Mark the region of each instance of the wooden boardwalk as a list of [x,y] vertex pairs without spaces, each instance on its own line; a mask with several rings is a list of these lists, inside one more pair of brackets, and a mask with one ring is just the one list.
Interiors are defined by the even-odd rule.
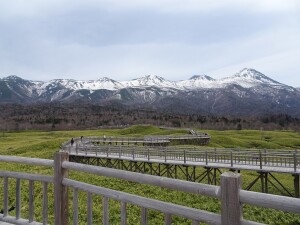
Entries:
[[[69,143],[65,143],[61,151],[67,152],[70,156],[71,161],[100,166],[126,170],[134,172],[146,173],[159,176],[166,176],[172,178],[178,178],[179,174],[183,174],[186,180],[196,182],[206,182],[209,184],[217,185],[220,179],[221,169],[238,172],[245,171],[255,171],[257,175],[254,180],[247,185],[246,190],[253,188],[255,184],[260,183],[261,188],[261,192],[268,193],[271,186],[280,191],[281,195],[287,195],[300,198],[300,156],[297,150],[261,150],[251,149],[247,150],[243,149],[217,149],[197,150],[190,148],[183,149],[177,148],[167,147],[115,145],[96,145],[78,140],[72,145]],[[294,191],[289,190],[273,173],[279,173],[293,176],[294,184]],[[204,168],[205,172],[200,172],[195,168]]]
[[83,152],[78,152],[74,151],[69,152],[70,155],[82,157],[104,158],[117,159],[140,162],[147,162],[163,164],[181,165],[192,166],[206,167],[215,168],[226,169],[235,171],[238,170],[247,170],[254,171],[271,172],[282,173],[295,174],[300,175],[300,168],[295,171],[292,164],[288,167],[274,166],[270,166],[267,164],[263,165],[261,169],[259,163],[257,165],[253,164],[247,164],[247,161],[233,162],[232,165],[230,160],[224,160],[221,162],[207,162],[209,163],[203,162],[191,161],[187,160],[184,162],[183,158],[165,159],[164,156],[157,156],[152,158],[145,155],[140,155],[136,154],[133,156],[129,156],[119,155],[119,153],[111,153],[101,152],[97,153]]
[[96,146],[78,143],[72,145],[65,145],[62,151],[68,152],[71,155],[85,157],[104,158],[119,159],[133,161],[159,163],[165,163],[177,165],[198,166],[202,167],[221,168],[233,170],[244,170],[259,171],[294,174],[300,175],[300,155],[298,151],[282,150],[278,151],[245,150],[211,149],[205,150],[183,149],[177,150],[173,148],[155,148],[124,146],[112,146],[108,145]]

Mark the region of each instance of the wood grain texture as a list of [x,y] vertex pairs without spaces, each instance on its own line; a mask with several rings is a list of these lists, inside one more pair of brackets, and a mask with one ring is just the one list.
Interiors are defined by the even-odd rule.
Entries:
[[239,225],[241,224],[242,216],[242,208],[239,197],[239,192],[241,188],[241,178],[240,174],[231,172],[226,172],[221,175],[221,217],[222,225]]

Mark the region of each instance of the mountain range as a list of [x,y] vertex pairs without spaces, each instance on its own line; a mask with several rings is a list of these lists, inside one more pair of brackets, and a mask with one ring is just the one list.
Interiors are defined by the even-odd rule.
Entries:
[[78,104],[85,103],[105,105],[113,104],[117,106],[123,106],[142,109],[140,108],[178,113],[193,114],[202,114],[246,116],[268,114],[286,114],[300,118],[300,89],[280,83],[253,69],[246,68],[231,76],[221,79],[214,79],[207,75],[196,75],[186,80],[176,81],[170,81],[158,76],[152,75],[148,75],[140,78],[127,81],[117,81],[106,77],[96,80],[90,80],[56,79],[48,81],[36,81],[26,80],[16,76],[10,76],[0,79],[0,103],[34,104],[59,102],[62,103],[74,103]]

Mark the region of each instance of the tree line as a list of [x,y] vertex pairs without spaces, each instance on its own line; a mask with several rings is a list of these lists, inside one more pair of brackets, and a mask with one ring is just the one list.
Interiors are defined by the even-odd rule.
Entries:
[[87,129],[92,129],[122,127],[139,124],[149,124],[159,126],[206,129],[225,130],[259,129],[270,130],[281,129],[300,130],[300,119],[284,114],[269,114],[258,116],[236,117],[228,115],[221,116],[211,115],[189,114],[182,114],[158,111],[147,109],[134,109],[129,107],[123,106],[89,105],[91,104],[68,104],[54,103],[52,104],[37,104],[33,105],[3,104],[0,105],[0,130],[5,131],[32,130],[64,130]]

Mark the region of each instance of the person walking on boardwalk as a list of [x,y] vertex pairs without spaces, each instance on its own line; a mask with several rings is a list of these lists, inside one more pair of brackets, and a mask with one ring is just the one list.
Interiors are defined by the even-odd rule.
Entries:
[[72,137],[71,141],[71,145],[75,144],[74,143],[74,139]]

